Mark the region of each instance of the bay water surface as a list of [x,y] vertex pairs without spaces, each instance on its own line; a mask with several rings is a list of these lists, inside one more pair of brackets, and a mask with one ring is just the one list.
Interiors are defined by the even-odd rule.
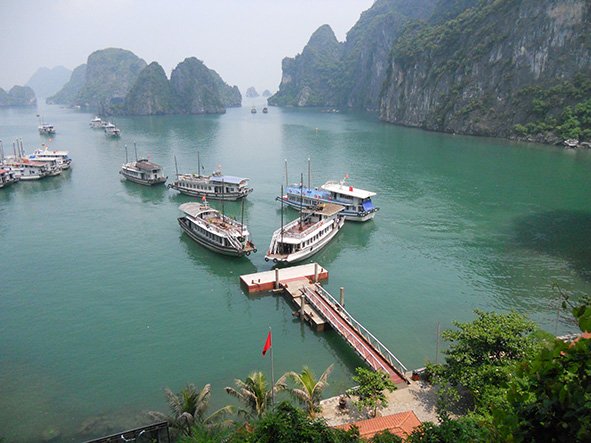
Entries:
[[[329,270],[330,278],[325,287],[336,296],[344,286],[346,307],[411,370],[435,359],[436,329],[474,318],[473,310],[520,311],[549,331],[558,334],[577,331],[566,315],[557,319],[558,294],[555,283],[574,298],[591,293],[591,153],[548,146],[511,143],[503,140],[447,135],[388,125],[366,115],[272,108],[265,114],[250,114],[251,102],[218,116],[173,116],[116,118],[123,137],[113,141],[88,125],[93,115],[56,106],[0,110],[0,137],[8,154],[15,139],[21,137],[28,153],[45,141],[51,148],[70,150],[73,168],[59,176],[35,182],[21,182],[0,192],[0,435],[7,442],[35,442],[54,430],[60,433],[57,441],[80,441],[152,422],[144,411],[167,411],[163,388],[179,391],[186,383],[212,384],[212,408],[232,402],[223,389],[257,369],[270,376],[269,354],[260,356],[269,326],[273,331],[275,374],[310,366],[317,375],[335,362],[327,395],[336,395],[352,385],[351,375],[362,362],[334,332],[316,333],[292,317],[292,307],[281,297],[264,294],[249,296],[240,289],[239,275],[272,269],[263,259],[273,231],[281,225],[280,205],[274,200],[284,182],[284,159],[288,160],[290,182],[307,181],[307,158],[311,158],[313,185],[348,177],[353,186],[377,192],[374,202],[381,209],[373,221],[357,224],[348,222],[334,241],[307,262],[318,262]],[[211,253],[186,237],[177,225],[178,205],[193,199],[163,187],[147,187],[123,181],[118,172],[125,159],[125,144],[133,158],[135,141],[138,153],[162,165],[170,180],[175,176],[175,155],[181,172],[197,171],[197,150],[207,173],[220,164],[226,174],[250,177],[254,191],[245,202],[244,214],[258,253],[238,260]],[[37,134],[37,112],[57,128],[52,141]],[[223,209],[226,213],[240,218],[241,203],[226,202]],[[285,209],[286,221],[297,217],[296,211]]]

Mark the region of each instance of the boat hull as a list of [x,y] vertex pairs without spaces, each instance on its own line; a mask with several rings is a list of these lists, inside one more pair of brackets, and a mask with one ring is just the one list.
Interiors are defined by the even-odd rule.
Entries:
[[130,176],[126,174],[122,171],[120,171],[120,173],[126,180],[143,185],[147,186],[151,186],[165,183],[167,178],[168,177],[163,177],[156,179],[149,179],[149,180],[137,178],[137,177]]
[[187,221],[186,217],[181,217],[177,219],[180,226],[183,231],[193,240],[197,243],[214,252],[229,256],[241,257],[244,255],[250,255],[250,251],[237,250],[234,248],[222,246],[218,244],[213,243],[206,238],[202,237],[198,235],[191,229],[190,222]]
[[188,195],[194,197],[204,197],[209,200],[215,200],[234,201],[239,200],[246,197],[251,191],[252,193],[252,188],[248,189],[247,192],[226,192],[222,193],[208,192],[199,191],[194,189],[190,189],[178,186],[174,184],[168,184],[168,189],[173,189],[183,194]]

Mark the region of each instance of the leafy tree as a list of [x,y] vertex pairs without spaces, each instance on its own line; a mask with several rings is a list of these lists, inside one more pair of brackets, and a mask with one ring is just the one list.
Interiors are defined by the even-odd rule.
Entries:
[[306,411],[311,418],[314,418],[316,413],[322,411],[319,405],[321,398],[322,391],[328,386],[327,380],[333,369],[334,364],[331,364],[317,380],[311,370],[305,365],[301,373],[291,371],[285,374],[279,379],[278,383],[284,383],[287,378],[291,378],[296,383],[297,387],[287,390],[291,395],[298,400],[301,404],[305,406]]
[[245,380],[235,379],[236,389],[229,387],[225,388],[226,392],[237,399],[244,404],[245,408],[238,410],[238,414],[248,418],[261,418],[268,408],[272,400],[273,392],[277,393],[285,389],[283,382],[278,381],[272,389],[269,389],[265,376],[262,372],[257,371],[250,374]]
[[433,383],[440,385],[439,412],[444,415],[455,406],[461,405],[469,409],[476,408],[487,410],[489,406],[503,400],[503,384],[510,376],[516,362],[534,355],[540,346],[540,340],[536,334],[537,329],[534,323],[516,312],[501,314],[476,310],[477,319],[469,323],[455,322],[456,330],[445,330],[441,336],[450,343],[449,348],[443,353],[447,356],[443,365],[427,365],[433,376]]
[[166,387],[165,392],[171,413],[168,417],[163,414],[157,413],[156,415],[168,421],[173,429],[176,429],[185,435],[191,436],[195,426],[208,427],[220,422],[221,419],[234,410],[231,406],[226,406],[207,416],[207,412],[211,391],[211,384],[206,384],[199,392],[194,384],[189,384],[176,394]]
[[446,418],[438,425],[431,422],[425,422],[415,429],[411,435],[406,439],[407,443],[445,443],[468,442],[481,442],[492,441],[490,438],[490,433],[487,427],[482,427],[478,420],[472,417],[464,417],[454,420]]
[[268,413],[256,421],[252,423],[251,427],[245,427],[237,431],[228,441],[232,443],[300,443],[310,442],[319,443],[355,443],[360,442],[357,428],[345,431],[328,427],[323,419],[310,419],[305,412],[283,401],[274,411]]
[[394,434],[393,434],[386,430],[387,431],[384,431],[380,432],[372,437],[370,441],[372,443],[401,443],[404,441],[400,437]]
[[356,405],[361,408],[367,408],[371,410],[371,416],[376,416],[378,407],[386,407],[388,404],[387,398],[384,392],[386,389],[390,392],[394,391],[396,387],[387,373],[379,371],[374,371],[358,367],[356,370],[356,375],[352,377],[358,386],[348,390],[348,394],[358,397]]
[[[530,361],[523,361],[519,366],[516,376],[510,384],[507,396],[509,408],[495,408],[494,418],[501,436],[508,440],[519,442],[529,441],[544,442],[584,442],[591,441],[591,339],[588,333],[570,344],[558,339],[549,346],[541,350],[538,356]],[[591,331],[591,304],[587,299],[585,303],[572,309],[573,315],[577,320],[582,331]]]

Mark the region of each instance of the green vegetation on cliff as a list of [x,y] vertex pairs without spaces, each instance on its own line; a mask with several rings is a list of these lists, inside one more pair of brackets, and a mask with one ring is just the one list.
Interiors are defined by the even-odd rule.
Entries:
[[137,115],[152,115],[171,114],[176,112],[177,107],[176,100],[169,82],[163,69],[157,62],[153,62],[142,70],[132,88],[126,97],[124,108],[126,114]]
[[83,64],[74,69],[68,82],[63,86],[61,90],[54,95],[46,99],[47,103],[51,103],[69,105],[75,104],[78,96],[86,81],[86,71],[87,65]]
[[7,92],[0,88],[0,107],[19,106],[32,106],[36,105],[36,99],[34,91],[30,87],[26,86],[21,86],[15,85]]

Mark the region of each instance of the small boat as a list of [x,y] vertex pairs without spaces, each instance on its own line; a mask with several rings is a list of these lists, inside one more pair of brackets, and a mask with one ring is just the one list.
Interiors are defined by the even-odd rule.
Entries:
[[247,196],[254,188],[248,188],[249,178],[237,177],[236,176],[222,175],[220,167],[210,175],[200,175],[201,167],[198,153],[198,173],[179,174],[177,169],[176,180],[172,183],[168,184],[167,187],[173,189],[190,196],[201,197],[218,200],[238,200]]
[[194,202],[181,204],[179,208],[185,215],[182,217],[178,218],[178,222],[183,231],[196,242],[213,251],[219,253],[226,255],[239,257],[257,252],[257,250],[249,237],[249,233],[246,225],[224,215],[218,211],[208,206],[206,199],[201,203]]
[[267,107],[263,107],[262,112],[266,114],[267,112],[268,114],[268,109]]
[[28,155],[27,158],[31,160],[40,161],[45,161],[56,160],[59,167],[63,170],[69,169],[71,164],[72,160],[69,156],[69,152],[62,150],[50,150],[47,146],[43,144],[43,149],[37,149],[33,151],[33,154]]
[[96,116],[90,121],[89,125],[91,129],[103,129],[104,127],[104,123],[102,119],[100,117]]
[[144,158],[137,159],[137,150],[134,142],[134,147],[136,160],[128,163],[127,152],[127,146],[125,146],[126,152],[126,163],[122,165],[121,170],[118,172],[127,180],[140,184],[149,186],[159,184],[166,183],[167,177],[163,175],[162,167]]
[[8,187],[8,186],[17,182],[20,180],[20,173],[17,174],[17,171],[7,167],[5,170],[0,163],[0,188]]
[[257,112],[257,110],[255,106],[252,106],[251,111],[249,111],[253,114],[256,114]]
[[43,135],[53,135],[57,132],[56,131],[53,125],[45,123],[42,123],[38,128],[40,134]]
[[116,127],[113,123],[109,122],[104,126],[104,131],[106,136],[111,137],[120,137],[121,133],[120,129]]
[[345,207],[332,203],[323,203],[313,208],[303,209],[299,218],[282,227],[274,232],[269,248],[265,256],[265,261],[272,261],[276,263],[288,264],[301,261],[311,256],[319,251],[333,239],[343,226],[345,219],[341,214]]

